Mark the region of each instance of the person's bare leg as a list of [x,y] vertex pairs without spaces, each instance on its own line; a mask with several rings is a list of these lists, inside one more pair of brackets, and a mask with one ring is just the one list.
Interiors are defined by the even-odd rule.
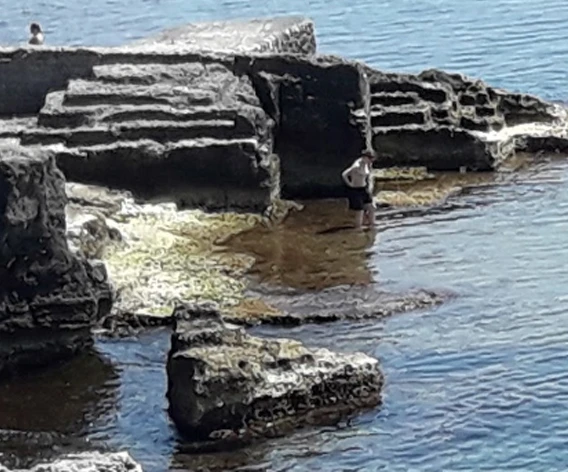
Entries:
[[375,212],[374,205],[371,203],[365,205],[364,209],[365,219],[369,227],[374,227],[375,225]]
[[363,219],[364,215],[364,211],[362,210],[360,211],[355,211],[355,229],[361,229],[362,227]]

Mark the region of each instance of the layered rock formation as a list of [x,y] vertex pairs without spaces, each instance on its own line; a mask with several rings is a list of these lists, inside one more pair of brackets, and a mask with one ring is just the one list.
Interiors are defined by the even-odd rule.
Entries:
[[[369,122],[373,147],[379,156],[378,165],[382,167],[397,166],[425,166],[430,170],[447,171],[462,168],[485,171],[494,169],[514,155],[517,147],[516,133],[507,133],[506,129],[525,123],[544,123],[552,130],[555,124],[564,119],[564,114],[561,108],[531,96],[492,88],[480,80],[474,80],[459,74],[451,74],[437,70],[427,70],[418,75],[385,73],[366,68],[370,86],[370,101]],[[529,134],[535,130],[528,129],[523,132]]]
[[202,23],[176,28],[125,47],[108,49],[66,49],[0,50],[0,72],[5,86],[0,91],[0,115],[40,113],[37,122],[21,119],[0,123],[0,137],[18,138],[27,146],[52,146],[58,155],[58,162],[69,180],[121,187],[147,197],[175,193],[180,203],[214,209],[228,208],[265,210],[275,198],[310,198],[342,196],[344,191],[339,172],[366,148],[374,148],[379,156],[378,166],[424,166],[431,170],[493,170],[520,150],[568,149],[565,109],[530,96],[492,88],[481,81],[432,69],[417,75],[381,72],[357,62],[315,54],[315,38],[312,21],[297,17],[261,20]]
[[153,64],[118,64],[95,67],[91,80],[73,80],[64,92],[49,93],[38,120],[40,127],[22,132],[20,138],[23,145],[50,145],[57,156],[58,165],[70,181],[104,184],[133,191],[144,196],[150,196],[176,193],[185,205],[213,208],[232,208],[265,209],[278,191],[270,132],[271,122],[266,116],[248,76],[237,76],[221,61],[204,64],[195,61],[178,64],[158,63]]
[[244,330],[224,323],[213,305],[194,306],[178,306],[174,315],[176,320],[171,349],[168,359],[168,387],[169,413],[178,428],[188,439],[199,442],[234,441],[246,441],[254,438],[277,435],[291,428],[323,421],[335,420],[361,409],[375,406],[380,403],[383,377],[379,370],[377,360],[360,353],[340,354],[324,349],[308,349],[298,342],[290,340],[265,340],[248,335]]
[[66,237],[65,208],[66,200],[63,175],[56,167],[53,156],[33,152],[15,145],[9,146],[0,146],[0,373],[46,364],[73,354],[91,343],[90,328],[111,309],[111,292],[106,280],[106,270],[102,264],[95,265],[75,257],[68,248]]
[[132,459],[132,458],[127,452],[111,453],[106,454],[95,452],[90,453],[85,453],[69,455],[49,463],[45,463],[39,464],[30,469],[17,469],[11,470],[0,465],[0,472],[142,472],[142,467]]
[[250,76],[266,111],[274,119],[274,152],[278,155],[280,163],[280,182],[283,198],[324,197],[341,195],[342,185],[340,173],[367,145],[366,128],[352,118],[357,109],[365,108],[366,86],[358,64],[333,56],[300,57],[296,56],[272,55],[260,57],[239,57],[235,65],[236,74],[245,73]]

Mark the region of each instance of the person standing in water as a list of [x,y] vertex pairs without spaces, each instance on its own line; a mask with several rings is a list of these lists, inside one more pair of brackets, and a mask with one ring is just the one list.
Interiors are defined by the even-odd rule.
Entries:
[[28,43],[32,45],[43,45],[44,41],[44,36],[43,32],[39,23],[31,23],[30,28],[30,33],[31,35],[29,40]]
[[349,202],[349,209],[355,212],[355,228],[360,229],[366,222],[370,227],[374,227],[375,221],[374,208],[372,194],[373,189],[372,174],[372,165],[376,158],[375,153],[371,150],[365,150],[359,158],[355,160],[351,166],[342,172],[342,178],[348,188],[347,194]]

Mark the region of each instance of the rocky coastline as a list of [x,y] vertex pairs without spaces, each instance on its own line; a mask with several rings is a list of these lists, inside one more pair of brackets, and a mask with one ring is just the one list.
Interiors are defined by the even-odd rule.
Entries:
[[[92,346],[94,336],[131,336],[152,326],[172,326],[172,347],[167,361],[169,413],[181,434],[199,450],[238,446],[296,428],[340,418],[380,405],[383,377],[376,360],[362,353],[341,354],[307,347],[291,340],[268,341],[248,335],[244,327],[260,323],[288,325],[374,318],[435,306],[453,295],[442,291],[386,292],[375,284],[365,262],[365,251],[374,235],[353,235],[345,247],[334,231],[309,213],[317,200],[343,198],[340,171],[364,149],[374,148],[379,157],[375,177],[384,218],[400,205],[412,208],[439,204],[455,193],[455,186],[421,201],[401,202],[388,191],[388,181],[428,181],[434,172],[497,172],[510,167],[521,154],[537,161],[542,152],[561,153],[568,149],[567,109],[532,96],[493,88],[479,80],[432,69],[416,75],[381,72],[359,62],[317,54],[314,24],[306,18],[289,18],[190,25],[121,48],[0,48],[0,71],[6,79],[0,95],[0,374],[15,374],[66,359]],[[82,470],[142,470],[121,456],[119,465],[97,465],[91,459],[66,458]],[[320,252],[325,244],[336,249],[333,259]],[[301,273],[309,262],[316,267],[308,277]],[[53,465],[44,470],[67,470],[68,465]]]

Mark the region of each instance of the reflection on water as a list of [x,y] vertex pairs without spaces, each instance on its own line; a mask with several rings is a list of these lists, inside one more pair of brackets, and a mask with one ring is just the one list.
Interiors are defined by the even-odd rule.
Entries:
[[35,459],[47,458],[61,450],[74,451],[88,447],[84,440],[93,431],[108,423],[115,413],[118,384],[118,376],[114,367],[93,351],[58,366],[23,377],[10,379],[0,384],[0,457],[3,463],[20,466],[28,464]]
[[[318,230],[345,222],[350,215],[336,203],[322,203],[318,219],[313,213],[297,214],[280,236],[274,236],[281,248],[269,244],[268,230],[256,247],[245,238],[238,241],[245,249],[258,251],[267,266],[272,256],[278,261],[275,277],[285,281],[289,257],[306,266],[311,263],[346,265],[349,272],[377,276],[380,267],[380,284],[393,288],[444,287],[458,296],[439,308],[385,319],[281,328],[255,327],[256,334],[292,337],[313,345],[348,351],[359,350],[378,357],[387,377],[383,406],[336,427],[301,430],[288,437],[258,444],[234,453],[195,456],[188,453],[167,416],[165,363],[170,340],[167,329],[149,333],[136,340],[97,341],[97,348],[103,358],[89,355],[49,372],[0,387],[0,431],[17,439],[17,431],[42,432],[31,441],[21,439],[1,443],[2,460],[18,464],[17,457],[35,457],[57,453],[47,446],[32,447],[45,431],[59,433],[54,441],[69,449],[96,448],[126,449],[150,471],[184,470],[396,470],[524,470],[539,471],[562,470],[566,461],[565,428],[567,421],[568,377],[565,366],[568,355],[568,256],[565,232],[568,222],[568,162],[553,159],[535,168],[523,169],[504,185],[491,184],[469,190],[455,199],[468,204],[448,211],[381,220],[379,232],[371,246],[363,238],[355,244],[353,232],[317,234]],[[353,267],[348,264],[349,253],[355,249],[364,253]],[[316,269],[305,277],[308,283],[322,284]],[[324,247],[341,246],[327,259]],[[89,445],[75,443],[89,439]]]
[[[169,345],[169,331],[162,329],[131,340],[97,340],[98,356],[86,356],[55,369],[0,387],[0,461],[20,465],[22,458],[47,457],[62,451],[101,447],[128,451],[150,471],[227,470],[320,470],[331,471],[358,470],[421,471],[446,470],[563,470],[568,456],[565,449],[568,390],[568,375],[565,368],[568,357],[568,257],[565,230],[568,226],[568,163],[564,160],[543,160],[540,165],[522,170],[505,183],[489,182],[454,198],[465,205],[445,211],[382,219],[374,243],[345,241],[340,233],[315,234],[349,219],[344,203],[323,202],[317,211],[297,214],[275,239],[284,250],[269,245],[268,231],[256,248],[246,237],[239,240],[245,250],[258,251],[266,266],[276,252],[277,280],[285,280],[289,256],[311,269],[307,262],[345,265],[351,250],[364,252],[347,273],[372,274],[372,280],[397,291],[417,287],[446,288],[458,295],[438,308],[385,319],[280,328],[256,327],[254,334],[300,339],[310,345],[346,351],[358,350],[379,358],[387,379],[383,406],[335,427],[306,429],[284,438],[261,443],[233,453],[190,455],[167,417],[165,362]],[[304,279],[313,284],[322,284],[316,269]],[[326,260],[324,247],[345,244]]]
[[373,231],[354,231],[353,226],[353,218],[344,202],[330,201],[308,203],[303,211],[291,213],[283,225],[242,233],[231,239],[227,244],[230,250],[253,255],[257,261],[252,273],[261,282],[301,289],[318,290],[339,285],[352,285],[369,284],[373,279],[368,267],[367,260],[377,234]]

